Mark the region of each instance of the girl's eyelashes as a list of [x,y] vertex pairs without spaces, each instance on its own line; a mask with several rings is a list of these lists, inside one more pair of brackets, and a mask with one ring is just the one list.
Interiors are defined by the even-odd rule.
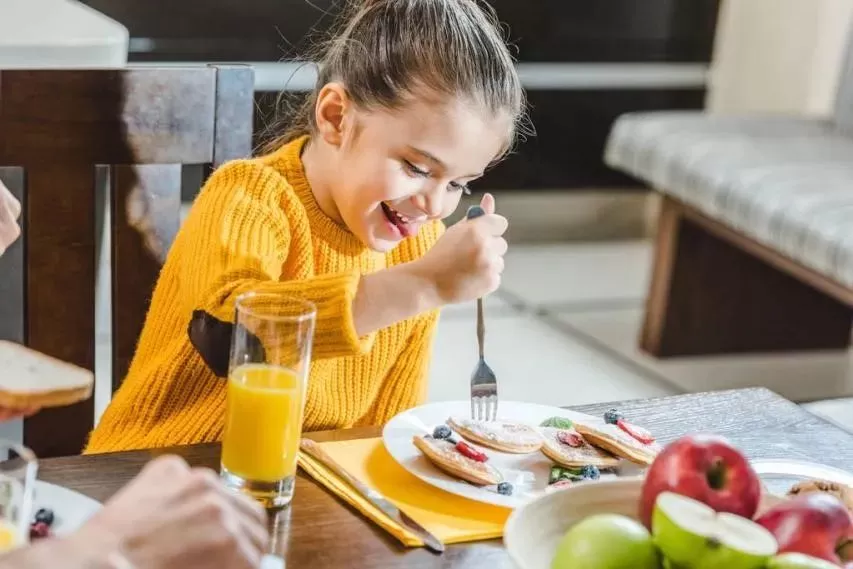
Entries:
[[407,160],[404,159],[403,162],[405,169],[411,174],[416,176],[425,178],[430,176],[430,172],[426,170],[420,168],[415,165]]
[[465,196],[471,195],[471,190],[467,184],[462,184],[455,182],[450,182],[450,191],[461,191]]
[[[405,168],[411,175],[424,178],[428,178],[432,175],[430,171],[420,168],[407,160],[403,159],[402,161]],[[448,190],[451,191],[461,191],[465,195],[470,195],[471,191],[467,184],[461,184],[457,182],[450,182]]]

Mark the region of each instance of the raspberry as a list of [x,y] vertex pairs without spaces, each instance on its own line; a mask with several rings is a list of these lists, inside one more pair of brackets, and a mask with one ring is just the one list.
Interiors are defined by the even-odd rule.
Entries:
[[46,523],[42,522],[36,522],[30,526],[30,538],[33,539],[47,538],[50,534],[50,527]]

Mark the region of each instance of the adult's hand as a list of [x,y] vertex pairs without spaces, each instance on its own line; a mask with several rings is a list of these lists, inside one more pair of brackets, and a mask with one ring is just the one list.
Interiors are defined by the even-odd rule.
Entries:
[[0,180],[0,256],[19,236],[21,231],[18,221],[21,211],[21,204],[11,193]]
[[220,482],[216,474],[206,469],[190,469],[183,460],[176,457],[161,457],[151,462],[139,475],[121,491],[72,538],[77,549],[92,548],[115,552],[135,568],[158,569],[205,569],[212,568],[247,569],[259,567],[269,541],[266,511],[252,500],[229,491]]

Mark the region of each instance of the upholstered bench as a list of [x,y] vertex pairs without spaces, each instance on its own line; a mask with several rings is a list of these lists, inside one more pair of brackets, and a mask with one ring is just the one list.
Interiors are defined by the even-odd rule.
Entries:
[[739,352],[843,349],[850,345],[853,304],[853,56],[849,48],[833,117],[827,119],[780,116],[726,116],[695,112],[660,112],[623,115],[614,123],[605,152],[606,164],[640,179],[663,195],[653,273],[641,343],[643,349],[658,357]]

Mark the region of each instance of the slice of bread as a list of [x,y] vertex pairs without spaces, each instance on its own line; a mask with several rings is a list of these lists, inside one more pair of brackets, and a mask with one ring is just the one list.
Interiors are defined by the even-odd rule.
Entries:
[[14,409],[56,407],[64,406],[88,399],[91,395],[94,383],[94,375],[90,371],[43,354],[22,345],[6,341],[0,341],[0,406]]

